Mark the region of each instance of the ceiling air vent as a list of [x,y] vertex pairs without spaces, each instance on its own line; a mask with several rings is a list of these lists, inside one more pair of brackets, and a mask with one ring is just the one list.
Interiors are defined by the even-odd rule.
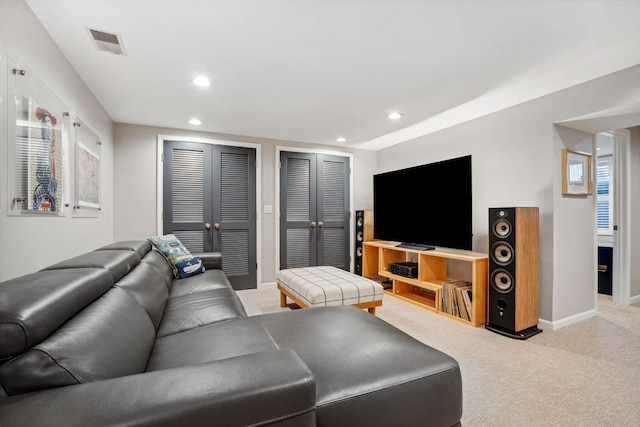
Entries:
[[113,34],[93,29],[89,29],[90,34],[94,44],[97,50],[108,52],[113,54],[122,55],[126,55],[126,54],[120,40],[120,38],[117,34]]

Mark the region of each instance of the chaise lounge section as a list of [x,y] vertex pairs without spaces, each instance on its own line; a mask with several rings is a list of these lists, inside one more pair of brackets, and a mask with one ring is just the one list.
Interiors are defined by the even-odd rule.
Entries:
[[420,342],[369,313],[352,306],[319,307],[249,317],[223,271],[220,253],[201,254],[206,272],[183,279],[176,279],[166,259],[145,240],[115,243],[24,276],[0,283],[0,421],[2,426],[43,425],[212,425],[351,426],[358,425],[447,426],[458,425],[462,414],[462,387],[459,366],[453,358]]

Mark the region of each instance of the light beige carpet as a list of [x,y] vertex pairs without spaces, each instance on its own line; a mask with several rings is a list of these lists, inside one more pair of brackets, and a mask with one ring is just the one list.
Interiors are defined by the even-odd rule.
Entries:
[[[419,340],[452,356],[459,362],[462,374],[464,399],[462,423],[464,427],[486,426],[490,427],[537,426],[640,426],[640,307],[614,305],[609,297],[599,296],[598,316],[555,331],[547,330],[526,340],[516,340],[493,333],[482,327],[475,328],[410,304],[385,294],[382,307],[376,309],[377,316]],[[249,315],[269,313],[291,308],[279,308],[279,292],[274,288],[238,291]]]

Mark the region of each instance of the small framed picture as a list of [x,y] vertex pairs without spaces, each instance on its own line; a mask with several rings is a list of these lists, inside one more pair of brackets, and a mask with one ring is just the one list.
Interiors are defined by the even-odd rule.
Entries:
[[562,149],[562,166],[563,170],[562,191],[562,195],[592,195],[592,155],[587,153],[566,149]]

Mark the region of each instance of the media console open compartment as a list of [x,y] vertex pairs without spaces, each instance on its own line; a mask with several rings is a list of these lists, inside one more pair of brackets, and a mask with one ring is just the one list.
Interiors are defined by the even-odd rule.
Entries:
[[439,311],[441,303],[441,291],[440,289],[429,286],[428,287],[423,284],[409,283],[403,279],[394,279],[392,291],[394,295],[420,304],[435,311]]
[[[421,251],[396,247],[394,243],[379,241],[364,242],[363,250],[363,276],[371,278],[384,277],[391,279],[393,283],[392,288],[387,293],[422,307],[462,322],[476,326],[484,325],[486,321],[488,258],[487,254],[455,249],[438,248],[428,251]],[[472,295],[470,320],[444,312],[442,308],[442,284],[457,280],[448,276],[448,265],[451,260],[468,264],[470,268]],[[418,268],[418,279],[413,279],[393,274],[388,270],[389,263],[406,262],[409,256],[413,257],[417,256]]]

